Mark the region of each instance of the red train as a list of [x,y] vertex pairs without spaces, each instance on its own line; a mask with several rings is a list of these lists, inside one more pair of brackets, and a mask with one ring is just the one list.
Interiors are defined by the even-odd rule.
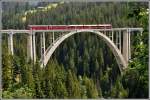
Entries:
[[112,25],[110,24],[99,24],[95,25],[29,25],[29,29],[32,30],[68,30],[83,29],[111,29],[112,27]]

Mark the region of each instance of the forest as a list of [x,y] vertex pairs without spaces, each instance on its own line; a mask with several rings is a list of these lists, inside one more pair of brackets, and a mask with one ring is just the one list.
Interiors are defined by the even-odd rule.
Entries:
[[[96,98],[148,98],[148,29],[148,3],[130,2],[91,2],[93,3],[85,2],[56,2],[52,3],[44,2],[40,2],[35,5],[29,4],[29,2],[3,2],[3,10],[2,19],[3,29],[28,29],[28,25],[57,25],[96,24],[110,24],[114,27],[142,27],[144,30],[142,34],[131,34],[131,55],[132,59],[129,63],[128,68],[124,70],[122,75],[115,58],[112,52],[103,40],[102,40],[97,36],[90,33],[83,34],[85,33],[76,34],[72,36],[63,42],[56,50],[49,61],[46,67],[41,68],[38,62],[35,65],[32,60],[28,61],[27,58],[27,39],[26,34],[21,35],[17,34],[14,35],[14,55],[10,55],[8,51],[8,35],[3,33],[2,38],[2,94],[3,98],[11,99],[14,98],[25,98],[23,99],[32,98],[48,98],[46,99],[63,98],[79,99]],[[48,44],[50,37],[47,33],[46,39],[46,43]],[[40,52],[40,48],[38,44],[36,48],[39,54]],[[36,43],[39,44],[39,35],[36,38]]]

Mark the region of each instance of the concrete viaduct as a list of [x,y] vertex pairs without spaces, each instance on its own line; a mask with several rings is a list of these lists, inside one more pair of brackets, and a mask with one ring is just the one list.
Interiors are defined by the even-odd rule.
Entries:
[[[17,33],[21,34],[22,33],[26,33],[28,34],[27,43],[27,52],[28,58],[33,60],[35,63],[37,59],[36,56],[36,45],[35,38],[36,34],[40,34],[40,40],[39,40],[41,44],[40,43],[41,49],[41,57],[40,61],[41,67],[46,66],[50,58],[59,45],[65,40],[71,36],[78,33],[83,34],[83,33],[87,33],[89,32],[99,36],[99,39],[102,39],[107,45],[111,50],[115,57],[120,70],[122,71],[123,69],[127,68],[129,60],[131,59],[131,51],[130,34],[136,31],[142,33],[143,29],[141,28],[111,28],[113,27],[109,24],[99,24],[95,25],[29,25],[29,29],[27,30],[17,30],[11,29],[5,30],[1,30],[0,33],[7,33],[8,35],[8,44],[9,52],[12,56],[14,54],[13,39],[13,35]],[[48,48],[46,48],[45,43],[45,33],[49,33],[51,36],[51,42]]]

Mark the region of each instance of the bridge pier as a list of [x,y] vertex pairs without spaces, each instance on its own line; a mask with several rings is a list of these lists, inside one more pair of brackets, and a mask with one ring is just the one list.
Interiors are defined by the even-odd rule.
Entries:
[[32,40],[32,34],[29,34],[27,40],[27,56],[29,61],[30,59],[33,60],[33,53]]
[[123,32],[123,55],[126,62],[128,65],[128,62],[131,56],[130,53],[131,55],[130,46],[130,32],[128,30],[127,28],[127,30]]
[[36,63],[36,50],[35,37],[35,32],[31,32],[28,36],[27,41],[27,56],[29,61],[30,59],[33,60],[34,63]]
[[32,33],[33,45],[33,60],[35,64],[36,62],[36,47],[35,36],[35,32]]
[[11,32],[10,34],[9,32],[8,41],[8,51],[12,56],[14,54],[13,45],[13,32]]

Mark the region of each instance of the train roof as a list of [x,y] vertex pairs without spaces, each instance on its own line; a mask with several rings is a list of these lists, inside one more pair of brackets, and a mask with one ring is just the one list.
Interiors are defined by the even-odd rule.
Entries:
[[29,25],[29,27],[42,26],[113,26],[110,24],[98,24],[86,25],[82,24],[84,25],[79,24],[81,25]]

